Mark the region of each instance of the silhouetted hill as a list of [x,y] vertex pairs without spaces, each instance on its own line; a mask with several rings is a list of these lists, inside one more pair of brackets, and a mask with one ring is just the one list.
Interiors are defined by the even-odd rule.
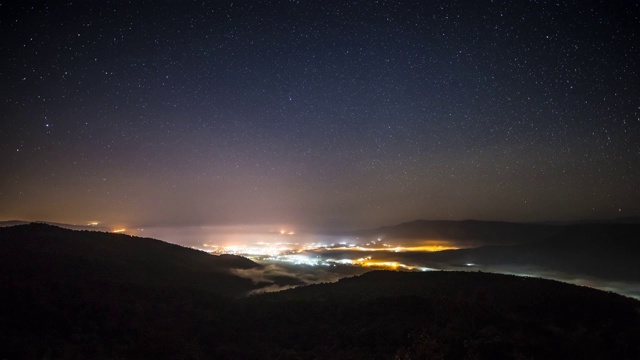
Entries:
[[640,224],[640,217],[636,216],[631,216],[629,217],[622,217],[607,219],[591,219],[587,220],[567,221],[556,221],[542,222],[539,224],[560,225],[567,225],[590,224]]
[[40,223],[0,228],[0,252],[2,259],[0,263],[0,276],[14,278],[34,278],[38,281],[99,281],[148,286],[189,287],[225,295],[236,296],[256,288],[249,280],[232,275],[229,270],[233,268],[245,269],[260,266],[245,258],[229,255],[215,256],[202,252],[153,239],[135,237],[127,235],[89,231],[75,231]]
[[445,240],[454,241],[458,244],[464,244],[470,246],[478,246],[488,244],[511,244],[532,242],[553,234],[557,230],[556,226],[541,224],[526,224],[503,222],[469,220],[461,221],[439,221],[417,220],[393,226],[383,227],[371,230],[356,231],[353,235],[368,237],[381,237],[395,239],[410,239]]
[[407,222],[396,225],[352,232],[353,236],[374,237],[380,237],[394,239],[413,239],[454,241],[458,244],[469,246],[525,244],[540,241],[559,233],[564,233],[581,226],[612,225],[640,225],[640,218],[634,217],[579,222],[549,223],[518,223],[491,221],[480,221],[474,220],[452,221],[444,220],[440,221],[418,220]]
[[[254,299],[256,308],[267,304],[274,308],[283,303],[289,303],[286,314],[278,311],[278,316],[265,322],[283,321],[288,324],[287,333],[299,334],[292,343],[307,342],[306,352],[298,352],[302,359],[327,349],[323,344],[348,343],[351,347],[335,354],[339,358],[359,358],[357,354],[367,354],[372,358],[419,359],[433,358],[438,359],[556,359],[579,358],[585,359],[622,358],[631,359],[637,355],[640,347],[635,339],[640,333],[639,302],[619,295],[576,286],[550,280],[474,272],[444,272],[404,273],[384,271],[374,271],[358,277],[343,279],[337,283],[312,285],[260,296]],[[317,331],[318,323],[325,330]]]
[[629,219],[615,219],[609,222],[563,225],[537,224],[520,224],[500,222],[468,221],[428,221],[420,220],[406,223],[395,226],[360,232],[364,236],[384,236],[394,239],[419,239],[448,240],[458,245],[469,246],[469,248],[428,253],[424,252],[384,253],[362,253],[363,256],[373,255],[376,259],[437,268],[468,267],[467,264],[473,264],[491,271],[502,271],[501,267],[511,268],[515,267],[552,272],[561,272],[569,276],[592,277],[613,281],[631,281],[640,282],[640,267],[636,264],[640,256],[640,224],[635,224]]
[[5,221],[0,221],[0,227],[4,227],[20,225],[24,225],[29,223],[29,222],[18,220],[7,220]]
[[111,230],[109,228],[95,225],[87,225],[69,224],[52,222],[40,221],[35,221],[31,222],[18,220],[11,220],[9,221],[0,221],[0,227],[4,227],[20,225],[24,225],[32,223],[43,224],[59,227],[72,230],[81,230],[96,231],[107,232]]
[[436,265],[462,265],[471,263],[481,266],[527,266],[552,271],[561,271],[571,274],[591,276],[620,281],[640,281],[640,267],[637,262],[640,257],[640,224],[581,224],[575,225],[556,226],[554,233],[537,241],[524,244],[507,246],[487,246],[476,248],[406,255],[413,260]]

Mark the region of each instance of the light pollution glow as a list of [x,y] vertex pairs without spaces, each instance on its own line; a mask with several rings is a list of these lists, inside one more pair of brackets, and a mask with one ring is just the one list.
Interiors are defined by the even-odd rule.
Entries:
[[[246,257],[257,262],[284,262],[296,265],[323,266],[349,265],[367,267],[390,269],[420,270],[425,271],[433,269],[425,267],[400,263],[401,262],[376,260],[371,256],[362,257],[355,259],[344,258],[336,259],[325,256],[314,255],[313,251],[337,251],[341,250],[375,252],[428,252],[457,249],[458,247],[447,245],[400,246],[382,243],[380,238],[362,245],[353,243],[342,242],[328,244],[315,242],[309,243],[275,242],[258,242],[252,245],[231,245],[223,246],[205,243],[200,247],[192,247],[195,249],[218,255],[223,254],[232,254]],[[280,235],[294,235],[294,232],[281,231]]]
[[[278,262],[296,265],[325,266],[347,265],[398,270],[431,270],[417,264],[405,264],[400,262],[376,259],[374,253],[430,252],[446,250],[455,250],[460,248],[447,242],[431,240],[414,240],[407,246],[384,242],[382,236],[372,240],[363,240],[357,237],[316,235],[296,232],[286,227],[275,226],[261,227],[238,226],[230,227],[205,227],[173,229],[169,228],[153,229],[133,229],[117,228],[111,232],[125,232],[131,235],[149,236],[171,242],[216,255],[228,254],[242,256],[257,262]],[[348,257],[345,253],[366,252],[366,256]],[[342,254],[338,257],[330,256],[333,251]]]
[[[414,241],[409,245],[388,243],[380,237],[372,240],[363,240],[357,237],[316,235],[307,233],[299,233],[286,227],[215,227],[211,226],[177,230],[168,228],[156,229],[127,229],[121,228],[111,231],[128,233],[132,235],[144,235],[164,240],[216,255],[227,254],[242,256],[257,262],[278,262],[296,265],[319,266],[336,266],[341,265],[400,270],[432,270],[417,264],[406,264],[401,262],[376,259],[374,253],[429,252],[460,249],[447,242],[431,240]],[[343,253],[367,252],[366,256],[350,257]],[[333,251],[342,255],[331,257]]]

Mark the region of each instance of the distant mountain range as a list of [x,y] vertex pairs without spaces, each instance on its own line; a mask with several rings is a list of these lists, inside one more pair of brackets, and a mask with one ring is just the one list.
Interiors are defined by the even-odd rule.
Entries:
[[[259,264],[237,256],[217,256],[151,239],[119,234],[70,230],[44,224],[28,224],[0,228],[0,346],[0,359],[53,358],[78,359],[94,358],[217,359],[542,359],[635,359],[640,352],[640,302],[615,294],[548,280],[475,272],[418,272],[408,273],[376,271],[330,284],[309,285],[285,291],[247,297],[241,295],[264,285],[235,276],[231,269],[260,270]],[[609,228],[582,229],[598,238]]]
[[368,238],[381,238],[397,240],[409,239],[438,240],[448,240],[469,246],[521,244],[538,241],[557,233],[562,232],[565,226],[604,224],[640,224],[640,217],[629,217],[616,219],[555,223],[519,223],[492,221],[464,220],[460,221],[438,220],[416,220],[392,226],[388,226],[372,229],[353,231],[350,235]]
[[359,236],[368,237],[382,237],[386,240],[402,242],[418,241],[428,239],[446,240],[465,248],[435,252],[369,253],[365,252],[360,255],[373,255],[379,260],[396,261],[407,264],[414,264],[441,269],[451,269],[482,270],[500,272],[506,271],[538,274],[546,272],[554,272],[573,277],[589,276],[607,280],[640,282],[640,266],[637,265],[640,258],[640,225],[628,218],[594,223],[554,224],[523,224],[500,222],[468,221],[431,221],[419,220],[394,226],[358,232]]
[[531,242],[553,233],[555,226],[548,225],[469,220],[459,221],[440,221],[416,220],[397,225],[368,230],[355,231],[352,235],[368,238],[380,238],[398,240],[416,239],[453,241],[457,244],[468,246],[478,246],[488,244],[507,244]]
[[461,265],[472,264],[482,266],[528,266],[551,271],[559,271],[570,274],[591,276],[620,281],[640,281],[640,267],[638,263],[640,256],[640,224],[581,224],[560,226],[538,240],[522,244],[504,246],[486,246],[475,248],[424,254],[422,258],[426,261],[452,265],[457,264]]

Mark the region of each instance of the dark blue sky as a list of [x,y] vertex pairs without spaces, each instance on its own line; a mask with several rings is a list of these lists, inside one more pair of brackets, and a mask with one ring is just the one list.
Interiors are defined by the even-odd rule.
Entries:
[[215,1],[139,1],[15,2],[0,4],[0,95],[0,219],[44,220],[79,223],[95,220],[132,226],[214,224],[289,224],[318,227],[357,227],[381,225],[416,219],[481,219],[519,221],[562,220],[640,216],[640,9],[637,2],[457,1],[428,2],[356,1]]

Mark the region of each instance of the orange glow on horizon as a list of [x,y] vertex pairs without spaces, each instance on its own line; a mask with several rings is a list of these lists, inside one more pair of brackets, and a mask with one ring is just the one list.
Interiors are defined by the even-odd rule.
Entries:
[[406,247],[400,246],[374,247],[365,247],[361,246],[347,247],[338,247],[326,248],[326,250],[336,250],[375,251],[398,252],[433,252],[447,250],[457,250],[460,248],[458,247],[443,245],[425,245],[421,246],[416,246]]

